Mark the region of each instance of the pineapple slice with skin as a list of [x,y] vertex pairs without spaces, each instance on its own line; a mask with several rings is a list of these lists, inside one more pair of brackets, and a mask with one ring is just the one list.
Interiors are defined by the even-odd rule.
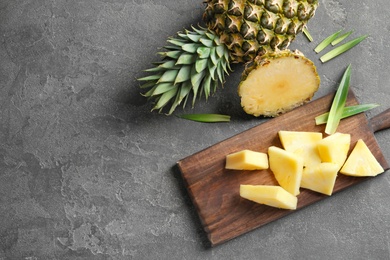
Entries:
[[316,166],[307,167],[303,171],[300,187],[308,189],[327,195],[332,195],[339,167],[337,164],[331,163],[321,163]]
[[246,113],[256,116],[274,117],[289,111],[310,101],[318,89],[320,84],[320,78],[313,62],[308,59],[301,53],[297,51],[283,50],[260,56],[248,67],[244,71],[242,79],[239,85],[238,92],[241,99],[241,105]]
[[225,168],[227,169],[238,170],[259,170],[268,169],[269,165],[268,162],[268,158],[267,154],[259,152],[257,152],[249,150],[244,150],[230,154],[226,156],[226,163]]
[[303,167],[309,167],[317,165],[322,162],[318,152],[317,145],[320,140],[322,140],[322,133],[318,132],[291,131],[284,131],[282,130],[278,132],[279,138],[282,144],[283,148],[287,151],[291,152],[303,158]]
[[293,195],[296,196],[300,193],[299,189],[301,181],[303,169],[303,161],[302,157],[298,156],[293,153],[286,151],[285,150],[275,146],[271,146],[268,150],[269,162],[269,166],[280,186]]
[[371,176],[375,176],[379,174],[384,172],[384,170],[370,150],[362,139],[359,139],[356,144],[350,155],[342,168],[341,167],[340,173],[351,176],[360,177]]
[[288,192],[279,186],[263,185],[240,185],[240,195],[241,197],[252,201],[257,203],[262,204],[273,207],[285,209],[294,210],[297,208],[297,201],[298,203],[297,197]]
[[337,132],[333,134],[326,137],[320,141],[319,141],[317,146],[320,157],[323,162],[329,162],[334,163],[338,165],[338,171],[342,167],[345,162],[347,158],[350,146],[351,139],[351,135]]

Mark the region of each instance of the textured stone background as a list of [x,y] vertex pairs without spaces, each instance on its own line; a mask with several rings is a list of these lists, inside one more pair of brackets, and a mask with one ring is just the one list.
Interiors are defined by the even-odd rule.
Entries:
[[[232,122],[227,124],[200,124],[150,112],[150,104],[140,96],[136,78],[145,75],[142,71],[159,59],[155,54],[175,32],[200,23],[203,10],[202,1],[153,0],[0,0],[0,259],[296,259],[390,259],[390,178],[387,173],[340,193],[291,215],[215,248],[209,248],[195,212],[175,166],[176,161],[264,121],[246,116],[240,108],[236,90],[242,66],[235,65],[224,89],[219,91],[207,102],[199,101],[193,112],[218,112],[232,115]],[[388,0],[371,1],[321,0],[316,16],[308,24],[315,41],[310,43],[301,34],[291,47],[299,49],[316,63],[322,82],[317,98],[335,89],[346,66],[352,64],[352,86],[362,103],[379,102],[382,106],[366,114],[371,116],[389,107],[390,92],[389,53],[390,33]],[[369,34],[369,38],[339,58],[322,65],[313,49],[319,41],[339,29],[354,30],[354,36]],[[390,161],[390,131],[382,131],[376,135],[386,157]]]

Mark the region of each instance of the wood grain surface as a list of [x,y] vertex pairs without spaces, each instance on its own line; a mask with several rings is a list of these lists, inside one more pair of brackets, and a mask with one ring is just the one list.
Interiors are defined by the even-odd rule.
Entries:
[[[255,184],[278,185],[270,170],[254,171],[234,171],[225,169],[225,158],[228,154],[245,149],[266,152],[271,145],[282,147],[278,137],[278,130],[303,131],[314,131],[323,133],[325,125],[315,126],[314,117],[328,111],[329,111],[334,95],[333,93],[298,108],[294,110],[243,132],[179,161],[178,165],[190,197],[197,211],[205,231],[212,246],[220,244],[296,211],[279,209],[259,204],[240,198],[239,193],[239,184]],[[363,139],[382,166],[387,170],[389,166],[380,149],[373,133],[372,128],[364,113],[342,120],[338,128],[338,132],[351,134],[351,151],[358,139]],[[329,197],[306,189],[301,189],[298,199],[298,210],[313,203]],[[334,193],[354,185],[369,178],[350,177],[339,174],[334,189]],[[351,90],[346,105],[355,105],[359,103]]]

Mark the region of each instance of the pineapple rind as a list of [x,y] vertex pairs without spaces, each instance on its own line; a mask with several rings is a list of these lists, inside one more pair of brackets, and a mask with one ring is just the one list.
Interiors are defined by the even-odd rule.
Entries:
[[246,62],[251,61],[259,55],[263,55],[269,52],[286,49],[294,39],[297,34],[304,28],[309,20],[313,17],[318,6],[318,0],[247,0],[205,0],[207,5],[204,13],[203,18],[208,28],[216,32],[224,43],[228,46],[231,58],[233,62]]

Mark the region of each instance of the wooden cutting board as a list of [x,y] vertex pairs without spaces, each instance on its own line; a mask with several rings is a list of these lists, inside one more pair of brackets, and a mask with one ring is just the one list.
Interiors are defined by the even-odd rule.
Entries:
[[[325,125],[315,126],[314,117],[328,111],[329,111],[334,94],[330,94],[322,98],[311,102],[292,111],[243,132],[179,161],[178,166],[191,199],[197,211],[204,229],[212,246],[220,244],[268,223],[274,221],[295,211],[279,209],[259,204],[240,198],[239,193],[239,184],[255,184],[278,185],[271,171],[234,171],[225,169],[225,158],[228,154],[245,149],[262,152],[266,152],[271,145],[282,147],[278,137],[278,130],[303,131],[315,131],[324,133]],[[387,111],[380,116],[368,121],[364,113],[342,120],[337,131],[351,134],[351,151],[358,139],[362,138],[385,170],[390,168],[383,155],[373,133],[389,126],[390,113]],[[301,189],[301,193],[298,196],[298,206],[297,210],[328,197],[328,196],[305,189]],[[334,189],[334,193],[354,185],[369,178],[350,177],[339,174]],[[356,97],[350,91],[346,105],[354,105],[358,104]]]

